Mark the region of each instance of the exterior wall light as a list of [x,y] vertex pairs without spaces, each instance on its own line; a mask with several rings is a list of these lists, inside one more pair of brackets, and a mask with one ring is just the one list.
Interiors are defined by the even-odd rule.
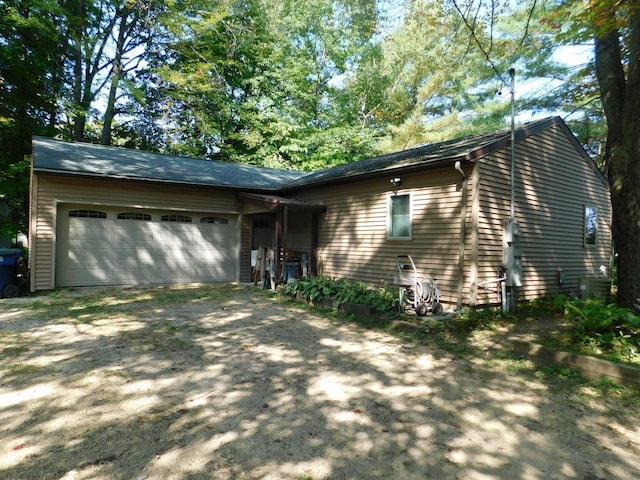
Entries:
[[395,178],[390,179],[390,182],[394,187],[396,189],[402,185],[402,179],[398,177],[393,177]]

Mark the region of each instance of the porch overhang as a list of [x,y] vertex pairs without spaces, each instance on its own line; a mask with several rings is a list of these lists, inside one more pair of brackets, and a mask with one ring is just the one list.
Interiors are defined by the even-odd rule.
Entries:
[[270,210],[274,211],[285,207],[290,210],[307,211],[311,213],[326,213],[327,209],[326,205],[317,204],[298,200],[291,198],[268,194],[260,194],[244,192],[239,192],[238,197],[243,200],[258,203]]

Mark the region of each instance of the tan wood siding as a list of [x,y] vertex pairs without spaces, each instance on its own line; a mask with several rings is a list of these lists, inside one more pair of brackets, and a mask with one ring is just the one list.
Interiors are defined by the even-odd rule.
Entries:
[[501,301],[495,294],[498,285],[493,283],[486,283],[499,277],[503,259],[503,243],[502,232],[503,226],[510,213],[510,150],[503,150],[480,160],[479,173],[479,185],[477,221],[477,282],[486,286],[478,288],[477,295],[477,304],[495,303]]
[[[593,170],[592,165],[584,159],[559,127],[553,127],[516,145],[515,216],[522,232],[523,284],[520,298],[529,299],[563,291],[577,293],[578,278],[598,273],[601,265],[610,270],[610,233],[611,213],[608,192],[601,179]],[[495,270],[502,262],[502,226],[509,217],[510,207],[510,148],[481,159],[480,204],[478,223],[479,281],[495,275]],[[599,244],[593,248],[584,247],[584,205],[597,207]],[[565,273],[567,281],[563,286],[558,283],[559,270]]]
[[252,281],[251,260],[251,243],[252,219],[250,215],[243,215],[241,223],[241,237],[240,260],[240,281],[247,282]]
[[36,230],[31,233],[35,258],[31,259],[35,269],[32,273],[32,289],[37,290],[44,290],[53,288],[55,284],[55,266],[57,209],[60,204],[120,206],[134,208],[151,208],[178,211],[190,211],[213,212],[236,214],[240,213],[240,205],[234,194],[223,191],[190,186],[163,185],[115,180],[78,178],[44,174],[35,174],[37,204],[33,209],[32,224]]
[[285,232],[285,237],[283,246],[284,250],[305,252],[310,255],[311,242],[312,220],[312,214],[307,211],[288,211]]
[[[328,276],[361,280],[378,287],[383,282],[394,288],[394,278],[397,273],[396,255],[407,254],[413,257],[420,276],[431,276],[437,278],[445,303],[450,304],[456,302],[458,254],[460,234],[461,193],[460,189],[461,177],[453,168],[444,170],[419,174],[404,175],[398,194],[412,194],[412,238],[408,240],[387,239],[388,197],[394,194],[387,178],[352,184],[347,187],[332,187],[320,191],[306,192],[299,198],[327,205],[327,213],[320,215],[319,236],[319,247],[320,273]],[[467,219],[471,218],[471,195],[468,195]],[[466,256],[470,255],[470,249],[466,248]]]

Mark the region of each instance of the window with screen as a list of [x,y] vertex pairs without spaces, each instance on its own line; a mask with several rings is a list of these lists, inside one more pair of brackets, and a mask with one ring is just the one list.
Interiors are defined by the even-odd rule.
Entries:
[[393,239],[411,239],[411,198],[409,194],[404,195],[395,195],[389,196],[388,234],[388,238]]
[[597,233],[598,217],[597,208],[589,206],[585,206],[584,213],[584,220],[585,224],[584,233],[584,242],[585,246],[593,246],[597,245]]

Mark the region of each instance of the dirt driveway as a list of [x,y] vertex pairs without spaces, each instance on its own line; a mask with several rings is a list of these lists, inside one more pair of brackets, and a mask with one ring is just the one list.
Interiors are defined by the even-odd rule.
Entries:
[[332,320],[248,287],[226,285],[175,290],[164,288],[66,291],[33,298],[0,300],[0,478],[5,479],[402,479],[640,479],[640,418],[637,403],[625,406],[615,395],[603,396],[590,389],[539,372],[522,360],[501,360],[490,354],[463,359],[423,346],[411,346],[394,337]]

